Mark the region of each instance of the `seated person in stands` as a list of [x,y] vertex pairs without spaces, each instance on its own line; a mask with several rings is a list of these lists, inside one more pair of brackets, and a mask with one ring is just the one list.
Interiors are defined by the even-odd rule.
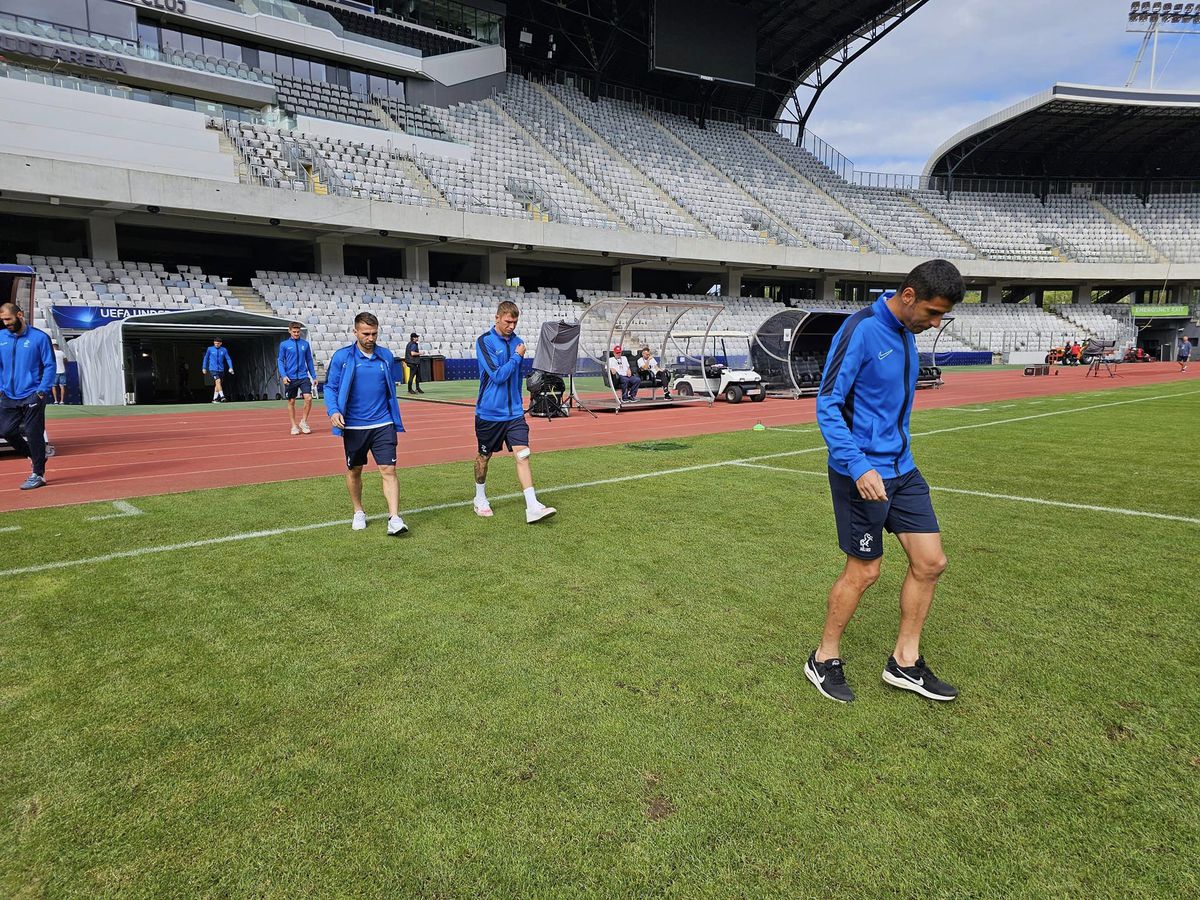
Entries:
[[652,387],[657,384],[663,388],[663,398],[670,401],[670,372],[660,366],[658,360],[652,356],[651,350],[647,347],[643,347],[637,359],[637,372],[642,383],[648,384]]
[[627,402],[637,402],[637,393],[641,384],[641,379],[632,373],[630,367],[628,359],[623,355],[622,347],[618,345],[613,348],[612,355],[608,362],[609,373],[614,387],[621,389],[621,400]]

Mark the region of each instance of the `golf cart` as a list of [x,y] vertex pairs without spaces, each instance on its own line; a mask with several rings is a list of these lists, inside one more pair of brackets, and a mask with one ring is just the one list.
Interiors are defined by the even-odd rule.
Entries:
[[[740,403],[745,396],[755,402],[760,402],[767,397],[761,376],[749,367],[750,335],[744,332],[724,331],[675,333],[674,337],[684,350],[671,390],[684,398],[703,393],[722,396],[730,403]],[[717,356],[705,356],[705,349],[720,350]],[[736,354],[731,355],[727,346],[732,346]]]

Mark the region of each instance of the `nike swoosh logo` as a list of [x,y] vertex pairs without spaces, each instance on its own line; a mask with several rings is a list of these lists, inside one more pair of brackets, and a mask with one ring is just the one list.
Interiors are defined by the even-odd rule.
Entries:
[[920,679],[915,679],[909,676],[901,670],[899,670],[901,675],[907,680],[914,684],[918,686],[924,686],[924,682],[923,677]]
[[893,352],[890,348],[889,350],[883,351],[878,354],[878,359],[883,360]]

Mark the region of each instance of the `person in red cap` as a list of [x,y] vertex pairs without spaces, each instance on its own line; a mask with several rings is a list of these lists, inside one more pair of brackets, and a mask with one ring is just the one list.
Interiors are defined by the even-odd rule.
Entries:
[[637,402],[637,393],[641,385],[641,378],[632,373],[628,360],[623,354],[621,345],[613,347],[612,355],[608,362],[608,367],[613,385],[621,390],[621,401],[630,403]]

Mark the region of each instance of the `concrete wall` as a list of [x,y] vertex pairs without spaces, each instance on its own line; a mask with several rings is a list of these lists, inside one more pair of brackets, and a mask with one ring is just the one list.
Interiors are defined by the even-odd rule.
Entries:
[[[232,158],[220,152],[216,133],[206,130],[204,114],[9,79],[0,79],[0,105],[5,123],[0,130],[0,153],[13,154],[40,161],[59,160],[81,164],[86,169],[110,169],[125,173],[146,173],[201,178],[215,184],[236,182]],[[86,197],[93,193],[84,182],[76,187],[83,194],[67,194],[53,178],[42,183],[39,193]]]
[[494,93],[503,91],[506,86],[506,74],[503,70],[498,73],[453,85],[444,85],[434,81],[411,79],[406,83],[406,99],[409,103],[434,106],[446,108],[455,104],[475,101],[491,97]]

